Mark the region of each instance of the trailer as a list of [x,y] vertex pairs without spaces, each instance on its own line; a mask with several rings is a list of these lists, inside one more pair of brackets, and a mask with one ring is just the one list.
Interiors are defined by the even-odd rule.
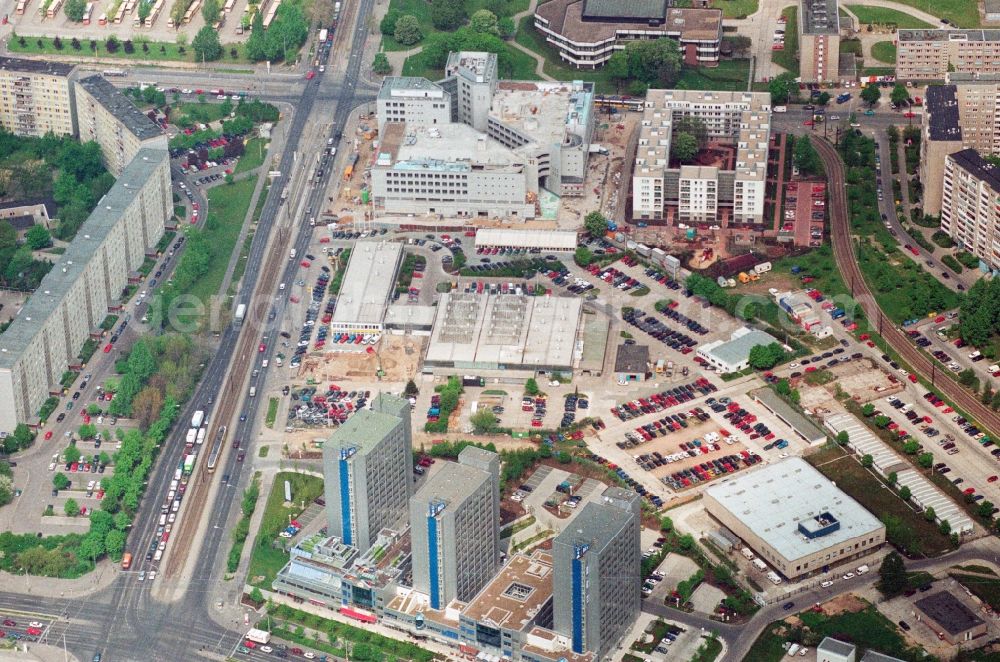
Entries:
[[186,25],[190,23],[196,11],[197,12],[201,5],[201,0],[194,0],[190,5],[186,11],[183,17],[182,23]]
[[741,550],[741,554],[748,560],[752,561],[755,557],[752,551],[747,547],[743,547]]
[[325,28],[323,28],[319,31],[318,42],[322,44],[327,41],[328,34],[328,30]]
[[235,5],[236,0],[226,0],[223,10],[226,14],[227,13],[231,12]]
[[203,423],[205,418],[205,414],[203,410],[198,410],[192,415],[191,427],[196,428],[200,428]]
[[191,447],[196,443],[198,428],[190,428],[187,432],[185,442],[186,446]]
[[768,567],[761,559],[758,558],[753,560],[753,564],[759,571],[763,572],[767,571]]
[[275,17],[277,11],[280,6],[280,0],[275,0],[271,5],[267,12],[263,21],[263,26],[265,29],[269,28]]
[[768,580],[772,582],[773,584],[778,585],[782,583],[781,578],[777,574],[777,573],[773,571],[768,571],[767,576]]

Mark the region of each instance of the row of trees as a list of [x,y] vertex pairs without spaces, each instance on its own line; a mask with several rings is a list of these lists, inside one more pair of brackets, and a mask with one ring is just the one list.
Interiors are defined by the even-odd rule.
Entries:
[[992,344],[1000,334],[1000,282],[996,279],[989,280],[980,279],[970,288],[960,306],[959,323],[959,331],[962,338],[968,343],[977,347],[986,347]]
[[253,19],[251,36],[246,43],[245,54],[252,62],[267,61],[275,62],[294,58],[308,37],[309,24],[301,8],[295,4],[287,2],[280,5],[270,26],[265,31],[262,12],[258,11]]
[[677,41],[667,38],[652,40],[629,41],[624,50],[615,52],[605,66],[608,74],[620,87],[627,81],[631,81],[628,89],[630,94],[642,95],[649,87],[666,88],[674,87],[682,72],[683,60]]

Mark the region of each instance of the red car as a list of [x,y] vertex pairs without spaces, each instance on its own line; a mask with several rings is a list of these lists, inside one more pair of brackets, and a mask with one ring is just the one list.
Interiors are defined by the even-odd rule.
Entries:
[[26,633],[30,636],[40,636],[42,633],[42,629],[35,627],[28,627]]
[[258,349],[259,353],[263,353],[266,349],[266,345],[265,343],[261,343]]
[[986,480],[990,483],[996,482],[1000,477],[999,477],[996,475],[992,475]]
[[305,76],[307,80],[312,80],[315,76],[315,71],[310,70]]
[[45,433],[44,437],[45,441],[51,439],[53,435],[53,432],[54,431],[50,430]]
[[907,118],[914,118],[915,116],[915,114],[911,111],[907,111],[909,112],[904,113],[904,117]]
[[814,122],[811,120],[806,120],[803,124],[808,127],[812,127],[814,126]]
[[916,375],[912,373],[908,375],[908,379],[913,383],[917,383],[918,379]]
[[105,353],[109,353],[112,349],[112,344],[108,343],[103,349],[104,354]]
[[309,261],[305,260],[303,260],[300,264],[303,268],[307,268],[311,266],[311,264]]

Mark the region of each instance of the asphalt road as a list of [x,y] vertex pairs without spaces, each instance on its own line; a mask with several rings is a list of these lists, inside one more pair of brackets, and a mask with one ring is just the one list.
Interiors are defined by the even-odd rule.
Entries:
[[[211,511],[207,530],[196,534],[203,542],[192,572],[175,580],[181,586],[182,598],[167,604],[151,597],[152,582],[138,582],[135,572],[121,572],[110,587],[83,599],[48,598],[0,592],[0,611],[45,612],[56,618],[43,639],[52,645],[64,645],[83,661],[100,652],[105,660],[170,660],[227,655],[241,638],[243,625],[235,622],[229,630],[212,620],[211,590],[218,584],[231,537],[224,533],[238,503],[239,488],[223,486],[205,506]],[[179,423],[163,449],[130,534],[127,549],[136,550],[134,570],[144,568],[143,553],[156,530],[160,503],[184,450],[185,423],[197,409],[211,410],[207,403],[219,398],[242,331],[257,339],[262,333],[276,339],[276,323],[281,319],[285,297],[275,298],[277,282],[264,279],[258,295],[254,295],[265,264],[269,239],[284,219],[285,209],[279,198],[286,186],[302,187],[306,200],[299,204],[297,212],[305,206],[321,209],[326,180],[312,187],[302,184],[314,154],[326,144],[317,140],[317,131],[325,128],[336,139],[354,107],[373,98],[371,84],[358,85],[367,21],[375,0],[361,0],[355,23],[341,22],[341,30],[350,27],[351,35],[338,35],[337,42],[350,44],[345,72],[318,74],[312,81],[295,83],[300,96],[288,95],[296,108],[280,160],[281,175],[272,184],[251,249],[238,303],[253,303],[242,329],[229,325],[221,333],[216,352],[205,368],[202,379],[179,418]],[[294,245],[301,255],[307,250],[311,229],[294,215],[284,241],[277,235],[281,254]],[[230,473],[230,484],[246,484],[243,466],[226,447],[215,474],[202,474],[204,480]],[[232,425],[230,435],[250,440],[260,398],[245,397],[237,411],[248,413],[247,420]],[[204,80],[205,73],[156,71],[156,83],[189,87],[195,85],[194,74]],[[290,261],[282,267],[281,282],[290,282],[299,263]],[[331,102],[335,104],[333,125],[317,122]],[[271,342],[259,358],[270,358],[275,343]],[[276,310],[275,321],[267,321],[271,305]],[[191,540],[173,540],[170,545],[192,544]],[[326,168],[325,180],[337,168]],[[243,89],[253,80],[243,76]],[[139,73],[133,79],[144,80]],[[265,379],[263,370],[257,379]],[[294,197],[286,204],[295,205]]]

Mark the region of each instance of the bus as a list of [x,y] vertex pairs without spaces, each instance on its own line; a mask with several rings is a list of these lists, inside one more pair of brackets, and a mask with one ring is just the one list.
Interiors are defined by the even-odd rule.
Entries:
[[88,2],[85,7],[85,11],[82,20],[82,25],[90,25],[91,19],[93,12],[94,6],[94,2]]
[[130,568],[132,560],[132,555],[130,552],[126,552],[123,556],[121,562],[121,567],[123,570],[127,570]]
[[125,77],[127,74],[127,72],[123,70],[109,69],[102,72],[105,77]]
[[240,327],[244,320],[246,312],[247,307],[245,303],[240,303],[237,307],[234,318],[234,327]]
[[15,12],[19,15],[23,15],[25,11],[27,4],[27,0],[18,0],[16,4]]

